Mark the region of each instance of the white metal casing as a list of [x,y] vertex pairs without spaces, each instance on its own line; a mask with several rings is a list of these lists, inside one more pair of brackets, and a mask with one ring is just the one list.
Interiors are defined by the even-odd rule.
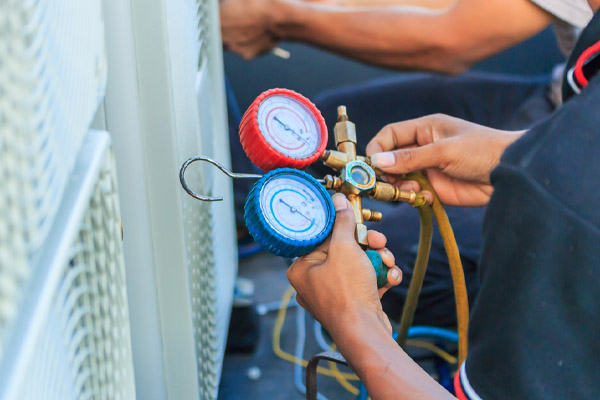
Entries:
[[0,186],[0,399],[18,399],[133,398],[135,394],[116,179],[109,135],[105,132],[91,132],[89,127],[104,93],[106,82],[106,61],[104,47],[104,30],[100,0],[79,1],[73,0],[23,1],[7,0],[0,3]]
[[178,179],[179,168],[186,158],[199,154],[209,155],[228,165],[229,157],[217,0],[191,0],[104,0],[109,76],[102,123],[113,135],[118,171],[125,237],[124,241],[132,332],[137,396],[146,399],[173,399],[216,398],[237,266],[231,181],[217,170],[198,166],[188,169],[187,178],[194,188],[224,196],[225,202],[209,205],[191,198],[181,189]]
[[109,135],[105,132],[91,131],[85,139],[75,165],[75,172],[70,179],[55,219],[39,254],[41,260],[25,289],[26,297],[20,306],[11,337],[0,365],[0,399],[77,399],[82,398],[131,399],[135,397],[134,382],[125,281],[125,272],[121,241],[121,229],[115,170]]
[[0,3],[0,147],[2,154],[0,165],[0,265],[4,286],[0,293],[0,355],[6,328],[17,311],[20,298],[19,288],[29,277],[36,255],[46,239],[58,209],[79,149],[105,88],[106,72],[104,49],[104,34],[99,0],[85,5],[73,0],[35,1],[24,2],[12,0]]

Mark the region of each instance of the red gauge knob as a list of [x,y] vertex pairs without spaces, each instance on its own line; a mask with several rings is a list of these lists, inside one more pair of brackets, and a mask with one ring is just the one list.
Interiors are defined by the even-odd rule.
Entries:
[[324,120],[320,112],[313,103],[300,94],[288,89],[272,89],[264,92],[255,99],[242,118],[239,133],[241,143],[246,153],[253,163],[266,172],[278,168],[285,167],[302,169],[314,162],[324,153],[327,143],[327,128]]

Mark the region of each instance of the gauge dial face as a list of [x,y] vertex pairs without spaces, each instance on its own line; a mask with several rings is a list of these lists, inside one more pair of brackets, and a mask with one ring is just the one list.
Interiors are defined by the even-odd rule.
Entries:
[[262,101],[258,110],[258,122],[259,128],[266,141],[275,149],[288,157],[296,159],[302,159],[310,157],[318,150],[321,143],[321,132],[317,120],[308,107],[294,98],[283,95],[272,95]]
[[278,233],[288,238],[298,240],[309,240],[315,238],[326,229],[326,225],[329,218],[329,209],[322,193],[310,182],[300,176],[289,174],[281,174],[267,180],[261,189],[260,196],[260,202],[261,210],[268,224]]

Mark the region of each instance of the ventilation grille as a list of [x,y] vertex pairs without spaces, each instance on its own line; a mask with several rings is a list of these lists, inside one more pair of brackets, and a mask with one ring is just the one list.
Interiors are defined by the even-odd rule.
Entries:
[[30,358],[25,367],[26,372],[18,385],[16,399],[135,399],[128,314],[118,199],[113,158],[111,153],[107,153],[99,177],[76,239],[70,248],[70,259],[63,265],[59,280],[49,310],[42,325]]
[[106,66],[100,1],[57,0],[41,1],[4,0],[0,4],[0,155],[0,262],[0,355],[6,331],[18,308],[23,287],[32,273],[31,260],[44,242],[57,211],[82,141],[103,94],[106,80]]
[[[216,399],[218,390],[226,330],[224,323],[229,319],[225,317],[229,310],[223,310],[224,298],[230,298],[230,294],[224,295],[223,291],[228,289],[228,285],[224,284],[225,280],[233,278],[217,270],[219,267],[215,258],[215,252],[232,251],[228,243],[222,243],[223,249],[216,250],[214,223],[219,223],[218,215],[213,215],[211,205],[185,196],[184,201],[184,219],[192,301],[192,307],[197,359],[199,392],[202,399]],[[213,58],[221,53],[213,51],[217,38],[211,34],[218,20],[218,16],[213,8],[217,6],[217,2],[212,0],[196,0],[199,53],[198,66],[199,70],[197,86],[200,126],[200,153],[213,156],[214,152],[212,136],[219,125],[215,120],[220,115],[215,108],[219,106],[214,92],[215,86],[212,80],[216,77],[223,78],[212,70],[215,65]],[[210,193],[215,183],[214,175],[215,169],[206,165],[201,168],[195,168],[190,175],[190,182],[196,187],[202,187],[205,192]]]
[[197,6],[197,17],[198,37],[200,48],[198,65],[202,66],[202,65],[210,56],[210,24],[210,9],[209,11],[210,4],[210,0],[196,0]]
[[188,260],[188,268],[190,272],[190,279],[192,302],[193,323],[195,332],[199,390],[202,399],[215,399],[217,394],[219,381],[219,373],[221,366],[221,357],[220,350],[222,337],[217,326],[218,316],[218,305],[216,268],[213,249],[213,233],[212,218],[209,204],[186,199],[184,208],[187,252],[190,256]]

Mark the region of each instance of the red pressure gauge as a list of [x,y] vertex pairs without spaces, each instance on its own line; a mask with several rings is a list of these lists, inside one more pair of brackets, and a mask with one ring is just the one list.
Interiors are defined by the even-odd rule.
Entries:
[[246,153],[253,163],[266,172],[278,168],[285,167],[302,169],[314,162],[324,153],[327,143],[327,128],[324,120],[319,110],[305,97],[291,90],[285,89],[271,89],[258,96],[243,116],[240,126],[239,134],[241,143]]

